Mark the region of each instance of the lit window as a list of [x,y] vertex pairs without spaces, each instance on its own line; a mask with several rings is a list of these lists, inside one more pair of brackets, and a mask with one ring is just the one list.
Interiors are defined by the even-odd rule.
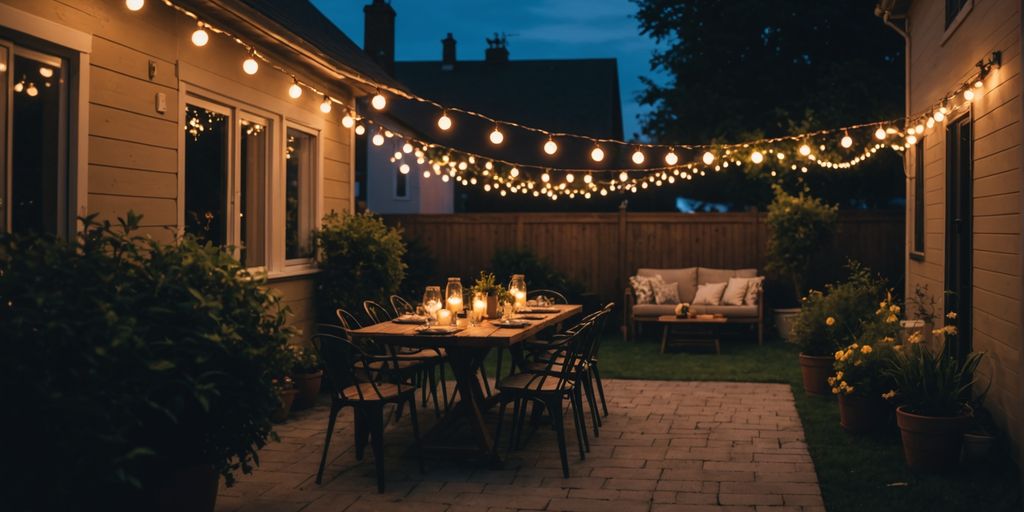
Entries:
[[268,129],[267,122],[243,119],[240,124],[240,138],[239,233],[240,259],[246,267],[259,267],[266,265],[265,242],[266,224],[268,157]]
[[285,253],[286,259],[308,258],[311,254],[310,237],[313,227],[313,184],[316,166],[316,136],[290,127],[287,132],[285,191],[286,191],[285,218]]
[[185,231],[221,247],[227,243],[227,179],[229,155],[228,116],[193,104],[187,104],[185,114]]

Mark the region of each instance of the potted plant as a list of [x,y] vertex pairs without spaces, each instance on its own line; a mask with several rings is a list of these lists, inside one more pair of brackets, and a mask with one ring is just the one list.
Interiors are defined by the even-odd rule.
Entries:
[[892,389],[892,380],[885,371],[894,351],[895,342],[892,338],[881,340],[875,343],[854,343],[836,352],[834,356],[834,364],[835,374],[827,380],[833,393],[839,397],[840,423],[843,429],[851,433],[866,433],[878,430],[885,425],[890,415],[890,408],[883,395]]
[[[781,186],[774,185],[774,200],[768,206],[766,218],[768,237],[766,256],[766,269],[791,283],[795,298],[803,297],[805,290],[804,280],[813,259],[830,241],[835,231],[838,219],[837,207],[828,205],[819,199],[809,196],[806,189],[795,196],[785,192]],[[799,308],[779,308],[774,310],[776,325],[783,339],[792,340],[795,317],[799,312]]]
[[798,313],[793,330],[794,341],[800,348],[799,360],[801,367],[803,385],[806,393],[819,396],[832,396],[828,378],[833,375],[833,366],[836,351],[862,336],[864,320],[871,318],[875,310],[874,303],[882,288],[881,281],[866,268],[852,260],[848,264],[849,276],[846,281],[827,285],[824,291],[812,290],[803,300],[803,306]]
[[980,463],[988,461],[996,440],[995,436],[996,428],[990,412],[983,406],[983,398],[979,397],[972,401],[970,405],[972,412],[972,423],[964,435],[962,460],[967,464]]
[[[973,414],[969,403],[972,387],[975,382],[975,372],[983,354],[976,352],[969,354],[962,362],[957,360],[952,348],[956,345],[949,339],[956,336],[956,326],[950,323],[942,328],[934,330],[933,335],[945,337],[942,350],[935,352],[919,342],[905,345],[902,350],[898,350],[888,371],[894,381],[894,390],[886,395],[897,404],[897,423],[900,429],[906,463],[911,469],[929,471],[943,471],[953,468],[960,459],[964,434],[971,425]],[[955,319],[955,313],[951,312],[946,317],[951,321]]]
[[[5,506],[13,510],[103,509],[108,510],[213,510],[220,475],[231,486],[235,471],[252,472],[258,451],[272,435],[270,415],[279,403],[271,381],[283,368],[281,349],[293,332],[285,326],[285,310],[263,280],[248,274],[231,252],[187,235],[170,244],[135,234],[141,218],[131,212],[116,225],[89,217],[81,219],[83,230],[69,241],[43,235],[0,233],[0,349],[0,385],[12,390],[15,382],[23,383],[7,402],[22,415],[8,426],[8,435],[18,439],[5,453],[5,463],[19,470],[5,476]],[[61,461],[57,464],[39,464],[39,460]]]
[[271,421],[278,423],[282,423],[286,421],[288,417],[296,396],[299,391],[295,386],[295,382],[290,375],[284,375],[272,380],[278,401],[278,405],[271,415]]
[[471,288],[472,294],[481,294],[487,296],[486,316],[489,318],[497,318],[500,316],[499,303],[506,302],[511,298],[504,286],[498,283],[494,274],[482,271]]
[[297,392],[291,409],[300,410],[309,408],[314,405],[322,384],[323,372],[319,359],[315,351],[305,346],[294,344],[289,346],[292,352],[292,361],[291,376],[294,381]]

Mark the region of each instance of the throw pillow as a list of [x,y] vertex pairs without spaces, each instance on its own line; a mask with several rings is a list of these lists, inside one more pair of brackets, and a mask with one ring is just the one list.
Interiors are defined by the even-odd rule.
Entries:
[[655,302],[654,289],[651,282],[663,283],[662,279],[660,275],[654,276],[630,276],[629,281],[637,300],[636,304],[651,304]]
[[764,280],[764,276],[760,277],[748,278],[748,284],[744,300],[744,304],[749,305],[758,305],[758,296],[762,289]]
[[658,283],[652,282],[652,287],[654,291],[656,303],[659,304],[678,304],[680,300],[678,293],[678,283],[663,283],[665,282]]
[[721,303],[724,305],[731,305],[738,306],[743,305],[749,282],[748,278],[735,278],[729,278],[729,279],[721,299]]
[[697,291],[693,304],[710,305],[719,305],[721,301],[722,295],[728,283],[723,282],[721,283],[710,283],[699,285]]

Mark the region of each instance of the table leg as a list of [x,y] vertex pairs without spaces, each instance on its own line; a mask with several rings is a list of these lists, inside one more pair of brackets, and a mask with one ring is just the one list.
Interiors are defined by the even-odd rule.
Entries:
[[430,431],[424,438],[435,441],[444,434],[451,434],[451,425],[460,418],[466,418],[476,442],[476,448],[471,452],[480,458],[499,461],[493,449],[494,443],[492,436],[484,420],[483,411],[484,393],[477,372],[489,349],[448,347],[448,361],[452,368],[459,394],[461,399]]
[[669,334],[670,326],[668,323],[663,326],[663,330],[660,351],[663,355],[667,350],[667,342]]

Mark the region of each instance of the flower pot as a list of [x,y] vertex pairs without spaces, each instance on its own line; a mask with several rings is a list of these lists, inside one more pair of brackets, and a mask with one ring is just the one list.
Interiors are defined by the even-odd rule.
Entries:
[[495,295],[488,295],[487,298],[486,317],[492,319],[500,318],[500,314],[498,308],[498,297]]
[[819,396],[827,396],[831,395],[831,389],[828,383],[828,378],[833,375],[833,357],[829,356],[809,356],[802,353],[799,356],[802,375],[803,386],[806,393]]
[[314,405],[321,386],[323,370],[310,373],[299,374],[293,377],[298,392],[295,398],[292,406],[292,410],[300,410],[309,408]]
[[969,432],[964,434],[962,460],[966,463],[981,463],[987,461],[992,450],[995,440],[994,436],[983,432]]
[[212,512],[215,508],[219,479],[218,473],[208,465],[202,464],[171,469],[164,477],[160,478],[158,488],[156,489],[155,506],[149,509],[161,512]]
[[279,407],[271,415],[271,421],[278,423],[286,421],[293,402],[299,390],[292,388],[291,388],[278,391],[278,396],[280,403]]
[[884,427],[889,414],[889,407],[885,400],[879,396],[872,397],[860,395],[850,395],[840,394],[839,402],[840,421],[842,428],[848,432],[857,434],[877,431]]
[[956,466],[960,458],[964,435],[971,423],[971,417],[968,412],[955,417],[942,417],[926,416],[910,413],[900,406],[897,410],[897,423],[901,431],[901,437],[906,463],[911,469],[938,472],[948,470]]
[[779,335],[787,342],[792,342],[794,337],[793,332],[797,318],[801,311],[801,308],[781,308],[773,310],[775,323]]

